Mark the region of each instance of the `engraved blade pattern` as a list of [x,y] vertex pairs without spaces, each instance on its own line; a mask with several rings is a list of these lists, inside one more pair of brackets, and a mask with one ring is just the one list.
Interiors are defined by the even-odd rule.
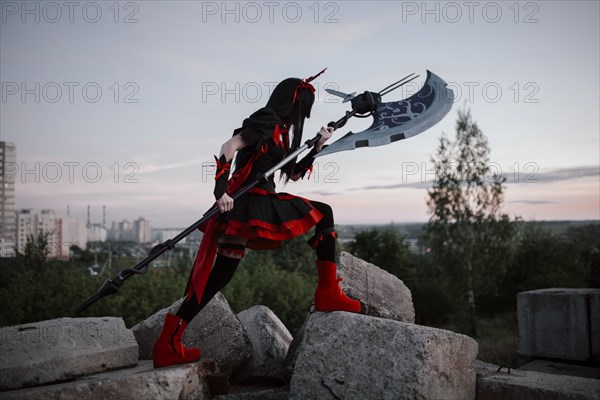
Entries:
[[372,126],[363,131],[355,133],[350,132],[315,155],[319,157],[341,151],[351,150],[361,147],[371,147],[384,145],[416,135],[425,131],[440,121],[450,110],[454,101],[454,93],[440,77],[427,70],[427,78],[422,88],[415,94],[405,100],[381,103],[374,113]]

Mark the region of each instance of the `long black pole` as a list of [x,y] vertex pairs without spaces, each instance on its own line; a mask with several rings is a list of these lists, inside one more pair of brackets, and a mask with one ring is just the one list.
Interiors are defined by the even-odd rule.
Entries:
[[[113,278],[105,281],[98,291],[75,309],[77,315],[103,297],[116,293],[123,284],[123,282],[133,275],[147,272],[149,264],[164,253],[174,248],[176,244],[193,232],[201,225],[217,215],[220,211],[217,205],[210,209],[198,220],[173,238],[166,241],[154,247],[150,252],[148,256],[129,269],[123,270]],[[268,171],[260,175],[238,190],[232,197],[234,200],[243,195],[260,183],[265,181],[277,171],[306,150],[313,147],[321,137],[318,133],[314,138],[306,141],[305,144],[290,154]],[[329,125],[334,124],[339,127],[347,120],[348,115],[338,121]]]

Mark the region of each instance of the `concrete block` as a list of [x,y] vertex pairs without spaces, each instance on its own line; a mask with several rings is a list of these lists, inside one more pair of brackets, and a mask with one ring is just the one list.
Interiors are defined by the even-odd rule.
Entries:
[[171,367],[154,369],[151,361],[141,361],[137,367],[108,372],[87,376],[76,381],[0,393],[0,400],[102,400],[141,399],[182,400],[208,400],[209,398],[202,368],[200,364],[194,363]]
[[474,400],[476,376],[472,366],[478,351],[478,344],[469,337],[448,331],[391,320],[344,312],[314,313],[306,323],[303,341],[300,345],[290,385],[289,398],[301,400],[309,399],[382,400],[417,399]]
[[62,318],[3,328],[0,329],[0,390],[6,390],[34,386],[71,379],[88,374],[136,365],[138,358],[138,347],[132,332],[126,328],[122,319],[114,317],[104,317],[100,318]]
[[364,314],[394,320],[411,323],[415,323],[415,314],[411,292],[400,279],[375,265],[353,256],[346,252],[340,252],[337,260],[339,277],[343,278],[341,285],[344,291],[349,296],[362,302],[364,309]]
[[[415,314],[411,291],[406,286],[400,279],[375,265],[353,256],[346,252],[340,252],[337,260],[338,270],[338,276],[343,279],[341,283],[343,290],[349,297],[359,300],[363,306],[361,312],[366,315],[411,323],[415,323]],[[288,380],[291,375],[296,358],[299,344],[303,339],[305,323],[296,334],[285,359],[286,373]]]
[[593,359],[593,354],[599,346],[598,341],[599,336],[591,334],[599,329],[598,321],[600,310],[597,299],[600,294],[600,289],[544,289],[519,293],[517,299],[517,307],[519,334],[518,352],[524,356],[551,358],[578,361],[585,361]]
[[292,336],[286,327],[276,315],[268,307],[257,305],[241,312],[237,315],[252,344],[253,352],[251,361],[233,376],[234,381],[241,384],[256,383],[277,383],[281,384],[285,382],[285,373],[284,362],[289,346],[292,341]]

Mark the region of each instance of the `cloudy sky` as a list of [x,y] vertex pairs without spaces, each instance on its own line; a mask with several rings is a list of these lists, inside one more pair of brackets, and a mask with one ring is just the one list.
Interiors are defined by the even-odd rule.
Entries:
[[[388,96],[389,101],[406,97],[418,87],[428,68],[446,80],[458,98],[452,110],[440,123],[419,136],[387,146],[339,153],[321,158],[310,180],[278,188],[332,204],[338,223],[377,223],[427,221],[426,190],[433,181],[431,160],[443,131],[452,137],[458,109],[467,106],[490,141],[492,167],[507,176],[505,212],[526,219],[600,219],[599,36],[599,1],[444,2],[376,1],[315,2],[109,1],[81,2],[3,1],[0,31],[0,79],[2,83],[0,138],[17,146],[16,191],[17,208],[50,208],[84,218],[87,204],[92,205],[92,220],[100,222],[102,204],[106,204],[108,221],[147,217],[155,227],[183,227],[196,220],[212,203],[211,158],[246,116],[265,104],[275,83],[289,76],[306,77],[328,67],[317,83],[318,102],[304,129],[308,136],[349,108],[323,90],[324,86],[346,91],[378,90],[412,71],[421,75],[420,80]],[[367,127],[368,121],[353,120],[339,135]]]

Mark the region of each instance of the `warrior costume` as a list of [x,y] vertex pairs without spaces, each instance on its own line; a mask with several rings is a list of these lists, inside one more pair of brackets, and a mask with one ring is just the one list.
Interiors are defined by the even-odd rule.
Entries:
[[[315,295],[315,308],[319,311],[341,311],[360,312],[360,303],[347,297],[341,290],[334,260],[335,250],[335,234],[332,211],[328,205],[286,193],[276,193],[273,175],[270,178],[236,199],[232,210],[211,219],[199,227],[204,233],[185,292],[185,300],[176,315],[168,314],[161,335],[155,345],[153,353],[154,365],[158,367],[194,361],[200,357],[200,349],[186,349],[181,342],[181,336],[187,325],[212,298],[220,290],[230,281],[247,247],[253,249],[271,249],[279,247],[280,242],[303,234],[315,226],[315,234],[308,242],[316,251],[319,282]],[[276,87],[266,106],[245,119],[241,127],[235,130],[232,136],[241,135],[246,146],[238,151],[235,160],[235,170],[229,180],[231,164],[224,155],[217,159],[217,171],[215,179],[215,199],[220,199],[224,193],[231,195],[250,180],[269,170],[300,145],[304,118],[310,117],[310,110],[314,101],[314,87],[308,83],[319,75],[303,80],[292,78],[286,79]],[[294,159],[282,169],[288,179],[294,176],[302,177],[311,170],[316,152],[315,148],[297,164]],[[247,242],[245,246],[218,242],[223,235],[245,238]],[[288,126],[293,126],[293,132],[289,131]]]

